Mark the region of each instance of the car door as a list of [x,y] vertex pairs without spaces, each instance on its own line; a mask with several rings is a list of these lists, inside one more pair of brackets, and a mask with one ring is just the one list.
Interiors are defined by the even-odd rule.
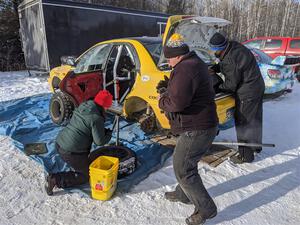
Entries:
[[290,38],[288,42],[288,43],[286,51],[286,55],[300,56],[300,38]]
[[133,48],[130,44],[126,43],[115,43],[112,48],[108,57],[105,69],[105,82],[104,80],[105,87],[113,96],[115,101],[118,103],[122,103],[125,98],[130,91],[135,81],[136,74],[135,70],[138,60],[135,53],[134,54]]
[[76,62],[76,66],[73,72],[65,79],[63,84],[64,86],[63,90],[73,97],[78,105],[84,101],[88,100],[94,97],[99,91],[99,90],[103,89],[103,69],[106,63],[107,57],[110,51],[112,46],[109,44],[100,44],[102,45],[97,45],[93,47],[83,54],[79,58]]

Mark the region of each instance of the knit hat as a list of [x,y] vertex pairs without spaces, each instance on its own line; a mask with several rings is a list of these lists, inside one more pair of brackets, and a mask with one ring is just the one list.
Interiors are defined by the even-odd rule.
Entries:
[[105,90],[101,90],[101,92],[100,90],[96,96],[95,95],[94,101],[97,105],[101,106],[105,109],[109,109],[107,108],[111,107],[112,103],[113,96],[111,95],[109,91]]
[[173,58],[178,56],[187,54],[189,52],[189,48],[187,44],[185,43],[183,38],[180,34],[176,33],[174,33],[170,38],[167,43],[164,47],[163,50],[165,58]]
[[211,49],[211,50],[215,51],[224,50],[226,48],[228,41],[221,33],[217,32],[211,37],[211,38],[209,42]]

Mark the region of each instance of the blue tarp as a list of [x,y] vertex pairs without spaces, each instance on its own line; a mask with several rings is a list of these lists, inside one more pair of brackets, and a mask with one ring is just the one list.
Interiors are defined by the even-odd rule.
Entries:
[[[0,102],[0,135],[6,135],[11,137],[14,141],[15,146],[23,152],[25,144],[32,143],[46,143],[48,152],[44,154],[29,156],[44,166],[46,172],[52,173],[69,170],[68,166],[62,160],[55,150],[54,145],[55,139],[58,133],[62,128],[52,123],[49,114],[49,106],[50,94],[43,94],[5,102]],[[138,161],[138,167],[134,173],[118,181],[118,186],[117,191],[124,192],[128,192],[131,187],[146,178],[149,174],[158,169],[161,168],[166,159],[172,154],[172,150],[151,141],[150,136],[141,131],[137,124],[129,124],[124,120],[120,120],[120,128],[125,127],[119,131],[122,144],[130,148],[136,152]],[[106,121],[106,126],[111,128],[112,124],[112,117]],[[83,186],[79,189],[89,192],[88,186]],[[112,137],[112,142],[115,140]]]

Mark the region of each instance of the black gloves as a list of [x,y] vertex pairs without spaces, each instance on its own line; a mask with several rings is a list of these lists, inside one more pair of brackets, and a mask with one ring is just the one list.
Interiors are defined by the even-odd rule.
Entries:
[[111,138],[112,134],[112,130],[110,129],[105,128],[105,136],[110,136]]
[[167,89],[168,84],[169,80],[170,79],[166,76],[164,76],[164,80],[160,80],[156,87],[157,91],[157,93],[161,94],[165,92]]
[[215,64],[210,66],[209,65],[208,70],[209,74],[212,75],[216,73],[220,73],[221,71],[220,72],[220,68],[219,64]]

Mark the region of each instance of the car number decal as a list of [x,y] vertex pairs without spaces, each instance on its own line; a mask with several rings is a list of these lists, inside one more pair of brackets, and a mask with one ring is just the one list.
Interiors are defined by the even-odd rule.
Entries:
[[149,96],[149,99],[153,99],[156,100],[157,98],[157,96]]
[[150,80],[150,76],[146,75],[143,75],[141,79],[143,82],[148,82]]

